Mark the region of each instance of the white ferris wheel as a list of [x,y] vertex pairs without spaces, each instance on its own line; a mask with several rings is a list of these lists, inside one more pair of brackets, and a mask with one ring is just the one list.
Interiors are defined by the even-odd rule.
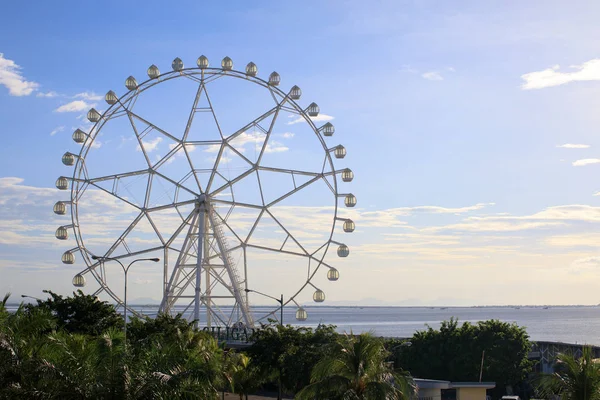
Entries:
[[[296,306],[296,320],[307,320],[307,313],[297,299],[303,291],[312,291],[313,300],[319,303],[326,300],[322,285],[339,279],[339,272],[330,263],[331,256],[348,257],[349,247],[333,239],[335,231],[352,232],[356,226],[350,218],[339,216],[338,202],[354,208],[356,196],[340,190],[339,183],[353,181],[353,172],[347,168],[336,168],[333,160],[345,158],[346,150],[342,145],[327,145],[334,132],[334,126],[322,116],[316,103],[300,107],[301,89],[295,85],[286,93],[279,88],[280,76],[275,71],[265,80],[258,77],[256,64],[250,62],[243,72],[235,71],[230,57],[223,58],[220,68],[210,67],[207,57],[200,56],[195,68],[186,68],[179,57],[172,62],[172,71],[161,74],[154,64],[147,71],[148,79],[141,83],[131,76],[124,82],[128,92],[121,96],[110,90],[104,98],[108,106],[103,112],[93,108],[86,114],[91,126],[74,131],[73,140],[82,147],[78,152],[66,152],[62,158],[63,165],[74,167],[73,176],[57,178],[56,187],[71,192],[70,201],[57,201],[53,213],[71,216],[71,222],[57,228],[56,237],[65,241],[73,233],[77,245],[62,255],[62,263],[74,264],[78,252],[86,267],[72,279],[75,287],[86,285],[86,275],[91,275],[100,286],[95,294],[105,293],[122,306],[123,300],[105,265],[107,260],[129,261],[141,257],[160,257],[160,312],[180,313],[210,327],[240,324],[251,327],[269,317],[278,318],[278,310],[284,306]],[[272,282],[291,283],[296,286],[277,307],[256,307],[251,305],[265,302],[251,296],[257,293],[279,293]]]

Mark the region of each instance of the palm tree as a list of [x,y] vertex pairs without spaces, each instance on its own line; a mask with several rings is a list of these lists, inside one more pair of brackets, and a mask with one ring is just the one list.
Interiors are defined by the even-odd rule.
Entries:
[[564,400],[600,400],[600,364],[593,357],[591,348],[587,346],[583,348],[582,356],[578,359],[569,354],[563,354],[559,355],[555,366],[555,373],[541,377],[540,390],[545,396],[558,395]]
[[382,341],[367,333],[356,336],[341,336],[329,355],[316,364],[311,373],[311,384],[302,389],[295,397],[301,400],[323,399],[334,400],[340,399],[347,400],[374,400],[378,399],[395,400],[407,400],[414,394],[415,388],[411,378],[404,372],[394,370],[386,361],[388,353],[385,349]]
[[257,369],[252,365],[250,357],[242,353],[232,353],[229,358],[231,360],[229,364],[231,388],[233,392],[239,395],[240,400],[247,399],[249,394],[253,393],[259,389],[262,383],[262,379],[260,377]]
[[53,331],[57,323],[47,310],[33,309],[27,309],[22,303],[15,312],[9,313],[6,308],[6,304],[10,295],[8,293],[0,303],[0,399],[7,398],[27,398],[29,393],[35,392],[36,370],[39,365],[40,355],[43,351],[46,341],[47,334]]
[[132,376],[131,380],[130,397],[136,399],[177,399],[181,398],[200,399],[204,400],[217,398],[218,393],[217,389],[223,386],[222,367],[222,350],[213,338],[202,332],[187,330],[178,332],[173,336],[165,337],[157,336],[146,347],[143,351],[138,352],[130,367]]

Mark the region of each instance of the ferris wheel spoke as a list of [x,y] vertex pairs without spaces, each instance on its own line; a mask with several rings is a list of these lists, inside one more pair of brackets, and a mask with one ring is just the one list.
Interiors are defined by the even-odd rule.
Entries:
[[117,194],[116,191],[110,191],[100,186],[95,183],[91,183],[91,185],[99,189],[104,192],[109,194],[115,197],[133,207],[138,210],[139,210],[143,209],[141,207],[133,203],[127,199]]
[[165,130],[162,129],[151,122],[130,110],[128,108],[127,110],[128,116],[132,119],[134,118],[142,122],[147,125],[151,128],[157,131],[166,136],[172,140],[179,143],[182,141]]
[[302,257],[309,257],[309,255],[303,253],[295,252],[287,250],[284,250],[280,248],[275,248],[267,246],[266,246],[247,243],[244,245],[247,247],[274,252],[287,254]]
[[153,174],[154,174],[166,180],[175,186],[180,190],[183,190],[192,195],[196,197],[200,194],[196,192],[183,185],[182,184],[177,182],[165,175],[159,172],[153,170]]
[[278,117],[281,109],[281,104],[278,104],[274,115],[268,130],[259,155],[256,164],[259,165],[265,152],[266,151],[269,140]]
[[219,123],[213,106],[209,96],[208,91],[205,86],[205,94],[210,110],[218,130],[222,140],[223,139],[225,138]]
[[193,221],[196,214],[196,210],[192,210],[189,214],[184,220],[182,216],[180,216],[183,220],[179,227],[176,230],[169,240],[166,242],[165,246],[166,246],[170,249],[179,252],[181,252],[185,249],[178,249],[171,247],[171,245],[176,239],[187,225],[190,225],[192,221]]
[[224,204],[243,207],[262,210],[266,208],[265,206],[253,204],[237,202],[238,201],[220,200],[222,199],[211,198],[211,202],[214,203]]
[[124,239],[135,227],[138,223],[144,216],[144,212],[140,212],[123,232],[113,244],[112,244],[104,255],[104,257],[110,257],[111,255],[118,246],[122,243]]
[[292,175],[302,175],[306,176],[319,177],[324,175],[325,174],[315,172],[286,169],[277,168],[261,166],[256,167],[259,171],[261,170],[280,173],[286,173]]
[[149,173],[149,169],[144,169],[142,170],[132,171],[132,172],[116,174],[103,176],[95,178],[86,179],[84,180],[88,183],[95,184],[95,183],[109,180],[114,180],[122,178],[127,177],[146,174]]
[[221,192],[225,190],[254,172],[255,172],[256,168],[251,168],[250,170],[246,171],[235,178],[229,181],[225,184],[211,192],[210,194],[213,198]]
[[179,202],[175,202],[159,206],[146,208],[146,211],[150,213],[152,212],[165,210],[182,206],[193,204],[194,204],[198,201],[196,199],[192,199],[190,200]]
[[138,142],[138,146],[139,146],[143,154],[149,168],[151,168],[152,164],[146,151],[144,145],[137,128],[130,114],[128,113],[127,115],[135,135]]
[[[290,238],[303,250],[306,256],[310,255],[309,254],[308,252],[300,243],[284,226],[270,211],[271,210],[265,209],[266,212],[279,226],[288,236],[287,235],[286,241]],[[282,250],[285,245],[285,241],[284,243],[281,248]]]
[[192,106],[184,132],[182,138],[182,142],[186,142],[190,129],[191,128],[196,111],[197,105],[201,96],[202,92],[206,90],[203,83],[201,82],[198,86],[198,88]]
[[322,179],[322,176],[316,176],[311,179],[287,193],[271,202],[265,206],[268,208],[280,202],[298,192],[308,186]]

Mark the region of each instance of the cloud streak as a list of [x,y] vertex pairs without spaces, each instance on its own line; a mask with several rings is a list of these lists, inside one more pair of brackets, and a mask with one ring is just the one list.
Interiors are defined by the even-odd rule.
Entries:
[[527,73],[521,76],[524,82],[521,87],[523,90],[540,89],[558,86],[578,81],[596,81],[600,80],[600,59],[592,59],[580,65],[573,65],[569,67],[574,71],[570,72],[561,72],[559,64],[552,67],[539,71]]
[[39,84],[35,82],[26,80],[21,73],[21,67],[12,60],[5,58],[3,53],[0,53],[0,85],[4,86],[8,89],[11,96],[27,96],[39,88]]
[[583,149],[590,148],[590,145],[584,144],[574,144],[566,143],[568,144],[559,145],[555,146],[558,148],[577,149]]
[[593,159],[582,159],[572,162],[572,165],[577,167],[581,166],[585,166],[589,165],[596,164],[600,163],[600,159],[596,158],[591,158]]
[[88,109],[94,106],[96,104],[90,104],[83,100],[76,100],[63,105],[62,105],[55,110],[55,112],[61,113],[72,112],[80,112]]

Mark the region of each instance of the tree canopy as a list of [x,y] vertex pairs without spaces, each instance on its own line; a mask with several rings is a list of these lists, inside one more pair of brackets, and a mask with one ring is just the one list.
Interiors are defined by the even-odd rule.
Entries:
[[55,318],[59,329],[65,330],[66,332],[97,336],[102,334],[110,328],[121,329],[123,326],[123,317],[116,311],[114,307],[107,302],[99,300],[96,296],[88,295],[84,294],[81,290],[74,292],[72,297],[64,297],[51,291],[44,291],[51,296],[45,300],[37,300],[37,304],[28,304],[26,309],[31,310],[36,307],[42,309],[48,310]]
[[439,330],[431,328],[417,332],[409,340],[410,344],[394,346],[393,351],[395,364],[409,370],[414,377],[455,381],[479,381],[481,364],[483,358],[482,380],[496,382],[496,392],[504,394],[506,386],[517,384],[526,378],[533,365],[528,359],[530,344],[526,329],[513,324],[496,320],[481,321],[474,324],[466,322],[459,326],[457,319],[442,322]]

